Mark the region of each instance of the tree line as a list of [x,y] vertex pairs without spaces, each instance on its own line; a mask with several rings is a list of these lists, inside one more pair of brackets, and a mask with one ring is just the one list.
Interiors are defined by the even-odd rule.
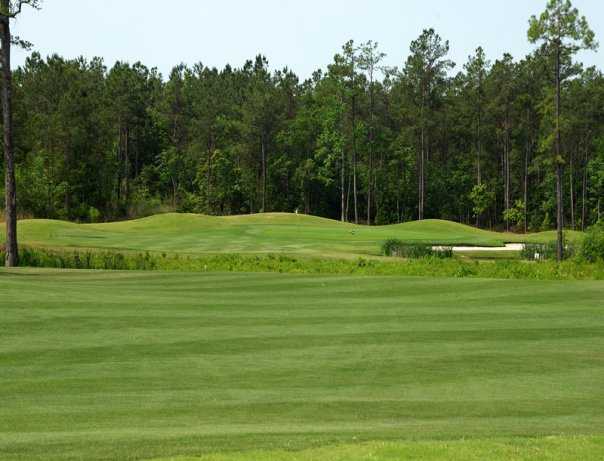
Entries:
[[303,81],[288,68],[272,72],[264,56],[257,56],[240,67],[176,66],[166,78],[145,64],[118,62],[109,69],[101,59],[68,59],[55,55],[45,58],[34,52],[12,76],[15,166],[18,211],[23,215],[84,221],[99,221],[141,216],[165,210],[221,215],[277,211],[305,213],[371,225],[397,223],[415,219],[441,218],[493,228],[528,231],[563,227],[583,229],[601,218],[604,193],[604,76],[599,68],[585,68],[573,58],[579,49],[596,49],[594,34],[568,0],[550,0],[543,15],[531,18],[528,39],[536,44],[533,52],[517,60],[508,53],[492,61],[480,47],[459,68],[449,59],[450,43],[430,28],[410,44],[408,56],[397,69],[383,66],[384,54],[376,42],[346,43],[329,66]]

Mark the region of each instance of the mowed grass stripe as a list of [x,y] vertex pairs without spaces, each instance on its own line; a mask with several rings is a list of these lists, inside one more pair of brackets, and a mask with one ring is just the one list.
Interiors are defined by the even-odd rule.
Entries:
[[411,460],[434,461],[485,461],[565,461],[571,460],[600,461],[604,450],[604,437],[548,437],[539,439],[483,440],[477,441],[473,440],[438,442],[412,442],[408,443],[394,442],[371,443],[330,447],[306,450],[298,452],[276,451],[256,451],[252,453],[207,455],[201,458],[170,458],[171,461],[303,461],[398,461]]
[[604,433],[604,284],[597,282],[547,282],[371,277],[325,277],[266,274],[184,274],[73,272],[21,270],[0,273],[0,306],[3,318],[0,327],[0,459],[137,459],[258,448],[303,448],[330,443],[385,439],[440,439],[444,438],[597,434]]

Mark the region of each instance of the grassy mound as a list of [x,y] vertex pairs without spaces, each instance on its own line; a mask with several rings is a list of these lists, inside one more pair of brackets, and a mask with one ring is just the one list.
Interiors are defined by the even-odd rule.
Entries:
[[411,243],[424,243],[449,245],[500,246],[507,242],[551,240],[552,235],[546,233],[523,236],[485,231],[453,222],[438,220],[428,220],[397,225],[373,227],[359,226],[311,216],[277,213],[226,217],[214,217],[186,214],[167,214],[131,221],[101,224],[79,224],[48,220],[25,220],[20,223],[21,243],[36,246],[89,248],[188,253],[282,253],[318,256],[339,256],[378,255],[382,241],[396,239]]
[[[604,310],[604,285],[600,282],[541,282],[488,280],[260,274],[207,274],[17,270],[0,272],[0,390],[0,458],[8,460],[143,459],[267,449],[265,457],[233,459],[340,460],[397,459],[395,455],[424,449],[412,443],[378,450],[381,458],[362,457],[374,448],[343,448],[330,459],[307,453],[283,458],[274,449],[304,450],[319,446],[355,444],[366,441],[423,441],[527,437],[601,435],[604,427]],[[567,459],[591,459],[582,455],[601,448],[601,440],[584,446],[558,448]],[[460,444],[460,453],[484,453],[490,445]],[[506,459],[513,447],[479,459]],[[542,449],[557,450],[546,443]]]

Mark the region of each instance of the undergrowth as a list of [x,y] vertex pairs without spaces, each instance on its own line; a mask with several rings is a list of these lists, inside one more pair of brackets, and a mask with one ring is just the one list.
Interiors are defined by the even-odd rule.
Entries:
[[235,254],[213,255],[189,255],[83,250],[66,250],[27,247],[20,250],[20,265],[24,267],[74,269],[209,272],[269,272],[292,273],[419,276],[551,280],[604,280],[604,262],[590,263],[586,261],[568,260],[559,264],[553,261],[530,262],[518,260],[484,261],[467,261],[454,258],[448,259],[433,256],[417,259],[399,259],[387,260],[359,258],[355,260],[310,258],[281,255],[251,255]]
[[414,244],[408,243],[395,239],[390,239],[382,244],[382,254],[385,256],[393,256],[410,259],[418,259],[432,257],[444,259],[453,257],[453,250],[451,247],[435,248],[431,245],[427,244]]

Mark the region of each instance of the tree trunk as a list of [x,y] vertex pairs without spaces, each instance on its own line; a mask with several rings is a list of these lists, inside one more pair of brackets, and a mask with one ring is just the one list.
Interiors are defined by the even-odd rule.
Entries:
[[402,214],[400,201],[401,197],[401,178],[403,174],[402,162],[399,160],[397,163],[398,168],[397,177],[397,195],[396,199],[397,213],[397,223],[401,224],[402,220]]
[[370,141],[369,151],[368,168],[367,194],[367,225],[370,226],[372,222],[371,220],[371,216],[372,210],[371,212],[372,190],[372,174],[373,164],[372,166],[373,161],[372,142]]
[[346,149],[342,148],[341,155],[341,169],[340,173],[341,177],[341,219],[342,222],[346,222],[346,209],[345,198],[346,194],[345,187],[345,150]]
[[[12,112],[12,84],[11,61],[11,43],[10,20],[8,16],[0,15],[0,28],[2,79],[2,98],[5,172],[5,191],[6,253],[5,263],[6,267],[15,267],[18,263],[17,222],[16,193],[15,166],[14,162]],[[4,11],[9,11],[10,4],[9,0],[2,0],[1,4]]]
[[377,166],[375,164],[373,167],[373,196],[373,204],[374,214],[372,220],[373,224],[378,224],[378,217],[380,216],[380,212],[382,203],[382,197],[380,194],[380,189],[378,186],[379,181],[378,179],[380,171],[382,171],[383,167],[383,159],[380,154],[380,160]]
[[371,209],[372,200],[373,172],[373,157],[374,129],[374,105],[373,82],[373,77],[371,77],[369,85],[370,95],[370,115],[369,138],[368,172],[367,191],[367,225],[371,225],[372,222],[371,217],[372,210]]
[[[135,141],[134,144],[134,172],[134,178],[138,178],[139,174],[139,149]],[[136,135],[137,131],[135,130],[135,134],[134,136],[136,142]]]
[[586,143],[584,154],[583,172],[582,179],[582,199],[581,222],[581,230],[585,232],[586,222],[586,200],[587,178],[587,170],[588,162],[587,147]]
[[172,191],[172,204],[174,209],[176,209],[177,195],[177,184],[174,177],[172,176],[171,175]]
[[[482,142],[481,138],[482,124],[482,104],[479,93],[478,112],[477,139],[477,183],[479,187],[482,183],[481,160],[482,152]],[[480,88],[479,91],[480,94]]]
[[422,87],[422,101],[420,111],[420,125],[421,123],[420,132],[420,142],[419,175],[419,193],[418,214],[418,218],[420,221],[424,219],[424,211],[425,173],[425,127],[424,118],[425,96],[425,92]]
[[562,166],[559,162],[556,165],[556,191],[557,213],[557,257],[559,262],[563,260],[564,256],[564,247],[563,222],[563,207],[562,202],[563,198],[562,183],[563,175]]
[[424,141],[425,143],[424,134],[424,129],[422,126],[421,131],[421,143],[419,163],[419,193],[418,214],[418,218],[420,221],[423,220],[424,214],[424,199],[423,195],[424,189],[423,187],[424,183]]
[[212,152],[211,147],[207,153],[207,160],[206,183],[206,212],[211,214],[211,179],[212,157]]
[[528,126],[529,121],[527,116],[527,139],[525,156],[524,169],[524,182],[523,190],[524,210],[524,232],[527,233],[528,231],[528,188],[529,162],[530,150],[531,142],[528,133]]
[[124,154],[125,152],[124,161],[124,177],[125,179],[124,190],[125,201],[127,205],[129,201],[129,193],[130,165],[130,159],[129,146],[130,142],[129,137],[129,127],[125,127]]
[[[509,210],[512,205],[511,179],[511,160],[510,156],[511,152],[511,145],[510,132],[509,121],[508,126],[506,138],[507,146],[506,152],[507,156],[506,169],[507,185],[506,183],[507,198],[506,196],[507,202],[507,206]],[[508,232],[509,230],[509,219],[508,221]]]
[[350,215],[349,213],[350,205],[351,188],[352,180],[352,169],[348,169],[350,170],[348,175],[347,182],[346,203],[346,209],[345,213],[346,217],[346,220],[348,220]]
[[564,258],[563,203],[562,177],[563,175],[562,169],[561,146],[560,114],[561,110],[561,78],[560,74],[561,58],[560,42],[556,43],[556,67],[555,71],[556,91],[555,105],[556,117],[556,157],[555,161],[556,169],[556,194],[557,216],[557,259],[560,263]]
[[211,214],[212,212],[212,203],[211,199],[212,189],[212,169],[213,165],[212,162],[212,158],[214,150],[214,137],[211,131],[208,138],[207,147],[207,156],[206,189],[206,204],[207,212]]
[[120,208],[121,199],[122,193],[122,163],[123,137],[123,130],[122,125],[120,120],[118,130],[117,162],[117,167],[116,171],[117,179],[117,184],[116,189],[117,199],[116,208]]
[[[505,129],[504,132],[504,156],[503,160],[504,178],[504,211],[508,211],[510,208],[510,158],[509,125],[506,115]],[[510,231],[509,220],[506,214],[505,224],[506,222],[506,231]]]
[[267,162],[266,155],[265,142],[264,135],[262,135],[261,143],[262,161],[262,212],[265,213],[266,211],[266,205],[267,183]]
[[353,152],[352,166],[353,170],[353,200],[354,210],[355,224],[358,224],[359,220],[358,213],[358,201],[357,178],[357,157],[356,134],[356,107],[355,98],[353,95],[352,125],[352,136],[353,140],[352,144]]
[[359,220],[358,215],[358,205],[357,182],[357,157],[356,134],[356,102],[355,79],[355,58],[353,54],[352,60],[351,77],[352,105],[351,110],[352,134],[352,153],[353,197],[355,224],[358,224]]
[[574,231],[576,229],[575,214],[575,200],[574,193],[575,195],[574,186],[574,182],[573,159],[573,155],[571,152],[570,156],[569,173],[569,190],[570,200],[571,222],[571,227]]

